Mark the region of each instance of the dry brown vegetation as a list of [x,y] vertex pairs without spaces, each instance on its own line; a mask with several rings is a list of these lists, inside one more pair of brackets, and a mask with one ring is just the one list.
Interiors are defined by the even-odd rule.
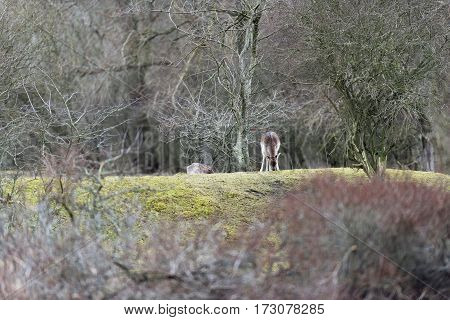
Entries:
[[[26,209],[14,207],[3,208],[1,212],[0,257],[0,294],[2,298],[15,299],[41,298],[46,299],[78,298],[91,299],[220,299],[243,298],[276,299],[346,298],[362,299],[447,299],[450,293],[449,271],[449,229],[450,195],[446,188],[429,186],[410,181],[378,180],[370,181],[364,180],[348,181],[336,176],[317,176],[302,185],[256,222],[243,228],[232,238],[227,237],[221,222],[212,220],[158,222],[138,219],[133,211],[126,215],[114,214],[114,210],[90,212],[76,219],[73,224],[61,224],[51,207],[42,202],[38,208],[39,214],[37,220],[26,218],[30,213]],[[105,234],[105,226],[111,226],[111,217],[115,225]]]

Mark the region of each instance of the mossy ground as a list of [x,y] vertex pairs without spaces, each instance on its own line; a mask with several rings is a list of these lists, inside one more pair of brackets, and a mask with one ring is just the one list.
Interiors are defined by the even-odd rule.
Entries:
[[[219,219],[229,226],[231,232],[236,226],[251,222],[255,218],[264,213],[268,206],[293,188],[317,174],[335,174],[350,180],[360,178],[365,179],[364,172],[348,168],[342,169],[336,169],[308,169],[286,170],[275,172],[226,173],[205,175],[194,175],[178,174],[171,176],[129,176],[121,177],[111,176],[104,179],[101,193],[117,210],[126,215],[134,203],[138,205],[143,219],[152,217],[167,218],[199,219],[209,217]],[[410,179],[423,183],[442,186],[450,191],[450,177],[442,174],[408,171],[388,170],[388,176],[395,179]],[[44,192],[44,182],[40,179],[22,178],[17,181],[15,188],[22,191],[22,201],[31,204],[35,204]],[[78,202],[82,202],[89,198],[89,193],[85,190],[78,193]],[[11,189],[3,184],[3,190]]]

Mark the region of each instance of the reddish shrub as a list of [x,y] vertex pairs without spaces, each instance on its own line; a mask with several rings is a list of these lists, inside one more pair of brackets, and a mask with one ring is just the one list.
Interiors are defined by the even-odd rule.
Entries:
[[[291,268],[298,272],[314,272],[309,284],[316,287],[319,282],[326,284],[326,290],[319,297],[354,298],[446,298],[450,293],[449,239],[450,207],[450,194],[445,190],[408,181],[399,181],[381,180],[349,182],[335,177],[317,177],[304,187],[287,197],[271,219],[274,224],[287,228],[284,234],[285,244]],[[315,292],[321,292],[317,287]]]

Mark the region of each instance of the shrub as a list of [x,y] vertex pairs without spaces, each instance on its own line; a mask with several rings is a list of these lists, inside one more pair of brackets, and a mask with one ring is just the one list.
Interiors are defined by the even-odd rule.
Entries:
[[289,253],[291,268],[298,272],[313,271],[314,275],[310,281],[314,287],[320,282],[328,289],[322,297],[362,299],[414,298],[446,298],[450,292],[449,240],[450,196],[448,192],[439,188],[421,185],[410,181],[374,180],[370,181],[364,180],[350,183],[340,178],[332,177],[316,177],[301,190],[293,193],[286,199],[272,219],[285,222],[274,222],[286,228],[283,236],[284,246]]
[[[410,181],[355,180],[351,182],[332,176],[319,176],[304,184],[266,213],[264,218],[236,232],[232,239],[226,234],[222,223],[208,219],[194,222],[185,220],[158,222],[154,219],[143,221],[138,208],[127,207],[130,214],[115,214],[108,205],[85,206],[71,223],[60,224],[60,218],[44,200],[32,211],[18,205],[3,206],[0,212],[0,298],[17,299],[269,299],[327,299],[331,298],[378,299],[446,298],[450,294],[449,259],[449,229],[450,195],[446,189],[421,185]],[[113,219],[114,229],[109,227]],[[107,228],[109,232],[98,232]]]

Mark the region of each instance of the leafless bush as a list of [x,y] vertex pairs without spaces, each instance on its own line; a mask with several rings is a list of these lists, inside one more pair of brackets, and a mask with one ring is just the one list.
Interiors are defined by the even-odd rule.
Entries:
[[450,206],[450,197],[447,191],[410,182],[374,181],[347,182],[336,178],[316,178],[285,199],[276,210],[267,213],[264,219],[239,231],[230,239],[224,231],[224,226],[216,221],[190,222],[143,219],[137,205],[128,204],[127,214],[120,213],[104,198],[94,192],[88,204],[76,206],[69,202],[76,214],[71,224],[51,205],[43,201],[32,211],[17,205],[4,206],[0,212],[0,294],[2,298],[17,299],[43,298],[126,299],[227,299],[235,298],[282,299],[342,298],[377,299],[447,298],[450,290],[448,262],[449,256],[448,214]]
[[[321,177],[314,180],[301,192],[294,193],[288,198],[275,217],[289,221],[281,224],[287,228],[283,235],[290,252],[288,256],[294,261],[307,261],[306,270],[324,269],[317,280],[326,282],[327,290],[325,297],[350,298],[356,299],[419,298],[447,298],[450,290],[448,259],[449,255],[449,228],[450,196],[446,190],[422,185],[409,181],[400,182],[375,180],[370,182],[364,181],[350,183],[342,179]],[[297,243],[302,243],[302,250],[296,250]],[[294,268],[299,272],[305,271],[294,264]]]

